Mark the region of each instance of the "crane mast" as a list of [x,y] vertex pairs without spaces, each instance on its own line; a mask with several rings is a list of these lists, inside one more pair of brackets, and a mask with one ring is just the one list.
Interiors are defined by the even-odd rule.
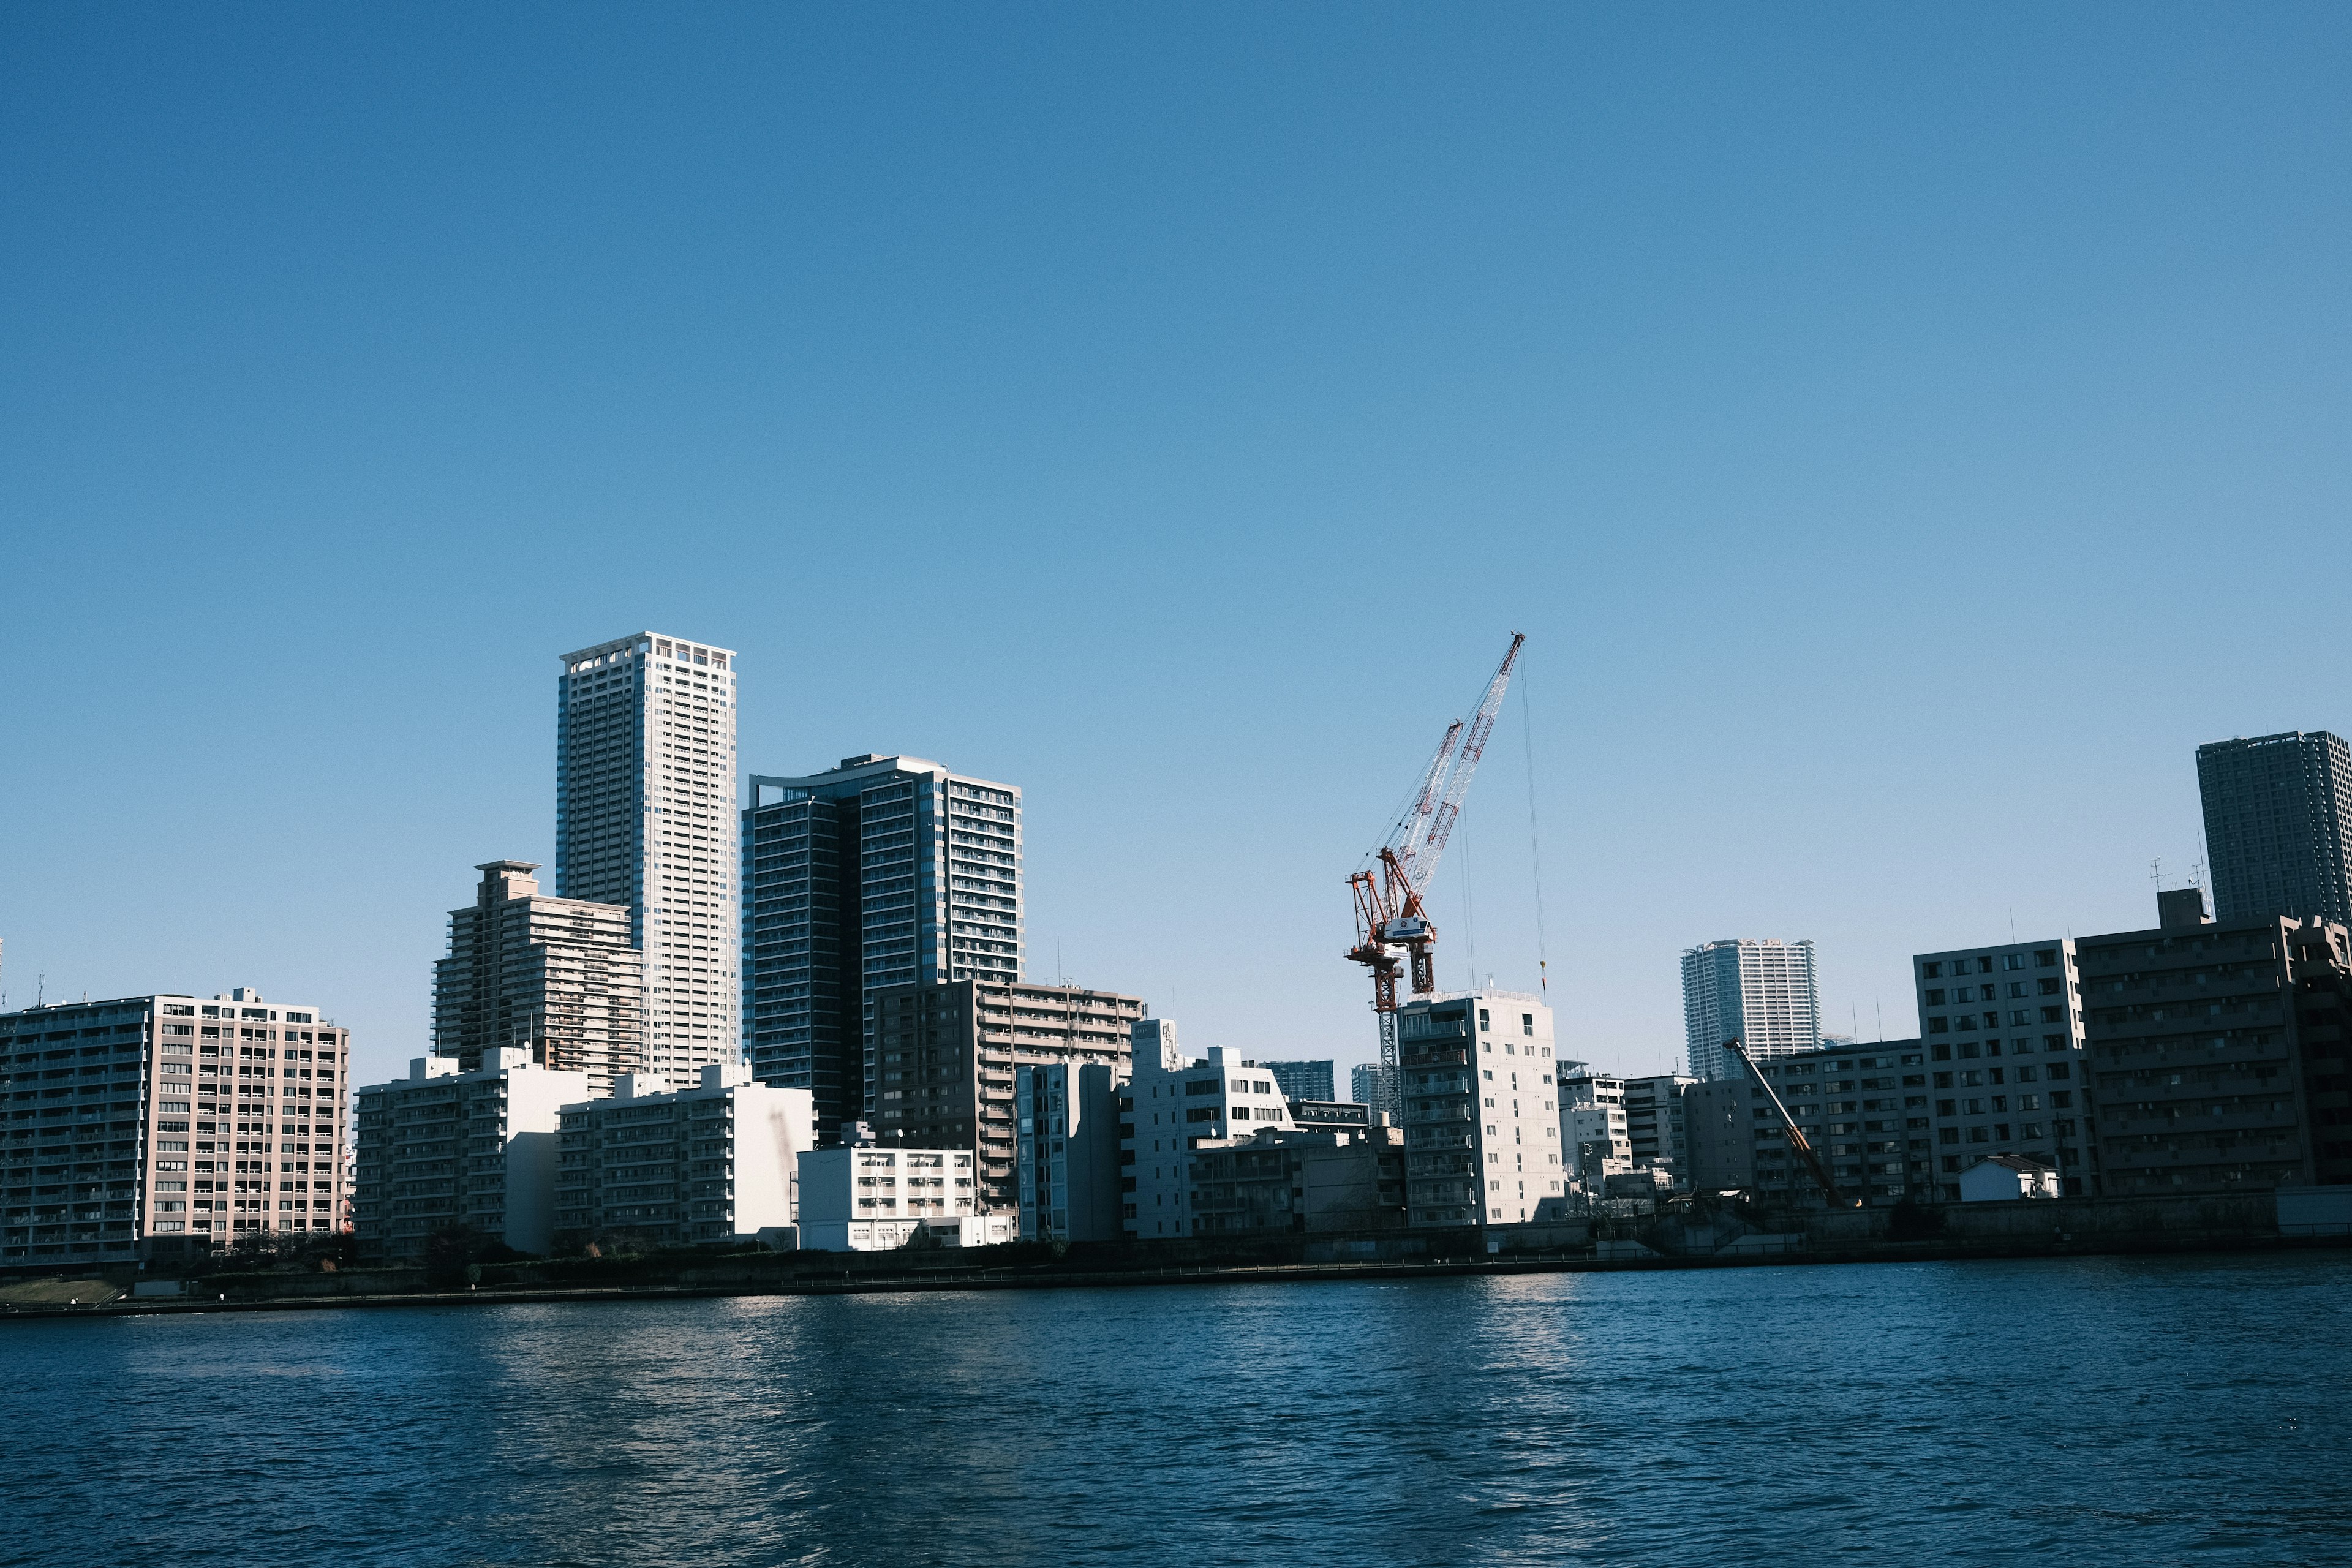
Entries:
[[1433,949],[1438,933],[1422,903],[1461,809],[1509,682],[1525,635],[1517,633],[1470,718],[1451,721],[1422,775],[1420,785],[1366,868],[1349,876],[1357,939],[1347,957],[1367,967],[1373,983],[1373,1005],[1381,1027],[1381,1066],[1389,1094],[1396,1093],[1398,1064],[1395,1016],[1400,976],[1408,973],[1414,994],[1426,995],[1435,991]]

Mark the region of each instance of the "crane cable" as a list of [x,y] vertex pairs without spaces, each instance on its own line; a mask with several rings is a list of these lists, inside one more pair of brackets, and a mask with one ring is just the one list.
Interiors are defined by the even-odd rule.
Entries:
[[1531,858],[1533,868],[1540,987],[1545,1005],[1549,1005],[1548,963],[1535,774],[1532,743],[1531,704],[1525,668],[1517,672],[1522,700],[1523,743],[1526,763],[1530,824]]

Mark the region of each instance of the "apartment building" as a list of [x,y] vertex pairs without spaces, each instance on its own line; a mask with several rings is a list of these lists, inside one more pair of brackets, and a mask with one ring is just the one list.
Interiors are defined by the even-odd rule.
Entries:
[[414,1058],[407,1079],[357,1089],[352,1215],[357,1237],[370,1252],[394,1262],[423,1258],[434,1232],[460,1226],[521,1253],[544,1256],[552,1248],[560,1109],[589,1094],[590,1077],[582,1070],[551,1068],[534,1062],[530,1046],[482,1047],[472,1069],[444,1055]]
[[2296,731],[2205,744],[2198,749],[2197,764],[2217,917],[2224,925],[2268,916],[2286,916],[2352,924],[2352,748],[2333,733]]
[[[1874,1206],[1937,1195],[1934,1176],[1935,1133],[1925,1049],[1918,1039],[1860,1045],[1853,1043],[1757,1064],[1843,1194]],[[1761,1197],[1811,1205],[1823,1200],[1762,1089],[1752,1079],[1706,1080],[1687,1087],[1683,1097],[1693,1185],[1703,1190],[1747,1189]]]
[[629,906],[541,896],[532,863],[501,859],[476,867],[481,874],[473,905],[449,912],[449,952],[435,967],[435,1051],[469,1072],[481,1063],[486,1047],[522,1047],[542,1067],[586,1074],[585,1096],[609,1095],[619,1074],[647,1068],[643,955],[632,943],[633,915]]
[[1623,1100],[1631,1154],[1635,1167],[1668,1170],[1679,1178],[1688,1175],[1689,1160],[1682,1100],[1684,1091],[1698,1079],[1685,1074],[1664,1074],[1623,1079]]
[[1409,1224],[1418,1227],[1518,1223],[1534,1218],[1540,1203],[1564,1196],[1569,1173],[1562,1162],[1550,1008],[1536,996],[1492,989],[1416,1000],[1401,1007],[1397,1016]]
[[1281,1088],[1263,1067],[1216,1046],[1204,1058],[1171,1068],[1157,1061],[1137,1060],[1124,1093],[1121,1152],[1123,1197],[1122,1222],[1127,1234],[1141,1239],[1167,1239],[1194,1235],[1191,1157],[1195,1148],[1246,1140],[1260,1131],[1295,1131]]
[[1144,1017],[1141,998],[1073,985],[967,979],[877,987],[868,1000],[876,1048],[873,1129],[878,1140],[911,1147],[963,1149],[977,1155],[979,1213],[1014,1214],[1018,1208],[1016,1074],[1023,1066],[1102,1066],[1121,1079],[1129,1072],[1132,1030]]
[[[1126,1067],[1104,1061],[1023,1063],[1014,1068],[1015,1152],[1019,1227],[1021,1239],[1070,1242],[1116,1240],[1123,1235],[1120,1110]],[[985,1185],[983,1176],[976,1178],[975,1194]]]
[[1336,1102],[1336,1061],[1328,1058],[1288,1061],[1267,1061],[1264,1065],[1272,1074],[1286,1098],[1295,1101]]
[[1373,1114],[1387,1114],[1393,1122],[1401,1116],[1395,1070],[1376,1063],[1356,1064],[1350,1070],[1351,1096],[1353,1102],[1366,1105]]
[[1189,1210],[1195,1236],[1233,1237],[1402,1228],[1406,1219],[1403,1137],[1397,1128],[1381,1123],[1352,1132],[1303,1130],[1258,1131],[1244,1141],[1203,1144],[1191,1154]]
[[1816,953],[1811,941],[1726,939],[1700,944],[1680,955],[1685,1013],[1687,1071],[1708,1080],[1739,1077],[1741,1069],[1721,1051],[1725,1041],[1739,1038],[1754,1059],[1812,1051],[1822,1045]]
[[711,1064],[700,1069],[695,1080],[677,1087],[660,1074],[625,1074],[612,1097],[564,1104],[561,1110],[556,1192],[556,1231],[567,1242],[620,1231],[658,1247],[707,1245],[778,1232],[796,1223],[796,1184],[799,1155],[814,1146],[814,1108],[808,1092],[757,1083],[744,1065]]
[[342,1190],[340,1153],[349,1034],[311,1006],[269,1005],[258,992],[240,988],[208,999],[169,993],[37,1007],[0,1015],[0,1266],[122,1261],[226,1246],[241,1236],[266,1231],[328,1231],[336,1227]]
[[1012,785],[962,775],[922,758],[870,753],[845,759],[833,770],[802,777],[753,776],[740,827],[744,874],[741,949],[749,1058],[762,1081],[811,1089],[821,1124],[828,1129],[877,1112],[871,997],[879,990],[965,980],[1008,986],[1021,980],[1023,943],[1021,792]]
[[1562,1163],[1587,1194],[1598,1194],[1604,1191],[1607,1177],[1633,1170],[1633,1152],[1622,1079],[1608,1075],[1576,1070],[1558,1078]]
[[1012,1215],[985,1215],[976,1212],[974,1155],[962,1150],[881,1148],[864,1144],[815,1150],[800,1155],[801,1246],[804,1250],[842,1251],[887,1250],[909,1245],[920,1236],[945,1246],[975,1247],[1003,1244],[1018,1237],[1018,1220]]
[[2048,939],[1915,955],[1916,997],[1934,1087],[1935,1196],[1959,1202],[1959,1178],[1965,1171],[1990,1155],[2017,1155],[2057,1169],[2067,1195],[2096,1194],[2100,1190],[2096,1149],[2088,1132],[2083,1019],[2074,941]]
[[2347,1020],[2352,1017],[2352,951],[2345,926],[2327,921],[2273,915],[2215,922],[2207,916],[2200,889],[2161,892],[2157,929],[2080,939],[2075,945],[2084,1007],[2098,1153],[2106,1194],[2226,1193],[2281,1185],[2352,1183],[2352,1076],[2347,1076]]
[[736,658],[732,651],[650,632],[643,632],[563,655],[557,693],[557,898],[628,908],[631,944],[641,953],[639,1018],[646,1033],[644,1069],[688,1079],[706,1065],[740,1060],[739,879],[737,867]]

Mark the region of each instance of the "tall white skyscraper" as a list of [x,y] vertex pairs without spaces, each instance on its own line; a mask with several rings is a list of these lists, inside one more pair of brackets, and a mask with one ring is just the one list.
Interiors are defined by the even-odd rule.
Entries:
[[1739,1038],[1751,1056],[1760,1058],[1814,1049],[1821,1046],[1820,1008],[1814,944],[1809,940],[1790,943],[1775,940],[1725,939],[1702,944],[1681,954],[1685,1008],[1688,1070],[1706,1080],[1727,1078],[1736,1068],[1720,1049],[1727,1040]]
[[564,655],[558,692],[557,896],[629,907],[633,938],[644,955],[646,1067],[652,1071],[687,1078],[704,1065],[739,1061],[740,942],[737,840],[736,668],[732,651],[646,632]]

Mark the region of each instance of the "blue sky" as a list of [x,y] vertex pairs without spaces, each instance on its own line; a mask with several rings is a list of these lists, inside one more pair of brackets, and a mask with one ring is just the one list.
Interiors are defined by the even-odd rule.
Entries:
[[1469,705],[1512,629],[1527,632],[1525,714],[1515,694],[1438,887],[1445,981],[1535,982],[1531,772],[1553,994],[1570,1047],[1608,1068],[1655,1071],[1681,1048],[1677,951],[1721,935],[1815,939],[1831,1023],[1909,1030],[1908,954],[1971,942],[2147,924],[2152,858],[2177,882],[2200,854],[2192,749],[2224,735],[2352,725],[2344,649],[2352,20],[2340,7],[216,7],[14,5],[0,21],[0,581],[14,657],[0,664],[0,922],[8,999],[254,984],[352,1025],[371,1078],[425,1047],[430,964],[479,860],[551,858],[554,655],[649,626],[740,649],[746,770],[793,773],[870,749],[925,754],[1026,790],[1031,972],[1139,992],[1199,1045],[1362,1060],[1373,1042],[1343,884],[1450,715]]

